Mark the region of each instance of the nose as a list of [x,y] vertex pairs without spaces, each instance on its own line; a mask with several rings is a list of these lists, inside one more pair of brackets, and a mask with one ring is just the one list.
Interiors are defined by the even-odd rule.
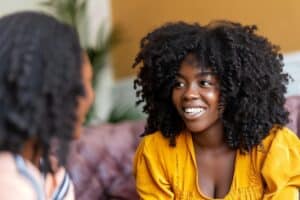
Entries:
[[184,96],[184,100],[194,100],[200,98],[200,94],[199,91],[200,93],[198,86],[196,84],[192,84],[188,86],[185,91]]

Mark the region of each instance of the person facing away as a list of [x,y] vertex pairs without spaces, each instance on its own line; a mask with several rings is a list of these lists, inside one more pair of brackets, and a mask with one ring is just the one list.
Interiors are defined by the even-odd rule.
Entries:
[[165,24],[151,32],[141,40],[141,47],[132,67],[140,67],[134,86],[137,91],[138,103],[144,102],[144,111],[148,116],[144,136],[137,149],[134,161],[134,173],[136,181],[136,188],[141,199],[149,200],[156,199],[180,199],[184,200],[203,199],[247,200],[270,199],[275,200],[298,199],[300,183],[300,142],[296,135],[284,125],[288,122],[288,112],[284,109],[286,86],[289,80],[288,74],[283,72],[282,56],[278,46],[273,45],[268,39],[256,33],[256,26],[244,26],[238,23],[227,21],[216,21],[204,26],[181,22]]
[[[91,78],[92,74],[91,67],[80,46],[76,31],[68,25],[59,22],[54,18],[41,13],[33,12],[19,12],[0,18],[0,111],[0,199],[8,200],[19,199],[25,200],[40,199],[74,199],[73,187],[70,180],[63,167],[53,167],[65,165],[69,142],[73,139],[80,136],[80,128],[86,113],[93,99],[93,93],[91,85]],[[55,140],[57,158],[53,159],[52,151]]]

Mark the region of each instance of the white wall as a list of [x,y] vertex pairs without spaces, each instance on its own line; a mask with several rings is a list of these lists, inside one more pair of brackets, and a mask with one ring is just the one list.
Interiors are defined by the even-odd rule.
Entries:
[[284,70],[289,73],[289,74],[293,79],[294,80],[290,82],[287,89],[287,96],[292,95],[300,95],[300,52],[295,52],[293,53],[285,54],[284,57],[284,61],[285,67],[284,65]]
[[[88,17],[90,20],[88,21],[89,25],[88,30],[89,28],[89,39],[90,39],[89,43],[94,43],[96,38],[98,27],[102,24],[105,26],[106,30],[110,30],[111,26],[111,7],[110,0],[87,0],[88,4],[87,3],[88,14],[87,12]],[[48,0],[0,0],[0,16],[2,16],[13,12],[27,10],[36,10],[40,11],[49,12],[45,7],[40,4],[41,3],[46,1]]]
[[24,10],[41,10],[45,11],[45,9],[40,6],[39,3],[43,1],[41,0],[0,0],[0,16],[1,16],[14,12]]
[[[113,68],[111,63],[110,55],[108,55],[105,66],[100,70],[98,76],[97,74],[97,79],[98,83],[95,90],[96,95],[95,100],[95,116],[94,114],[91,124],[97,124],[101,122],[107,121],[113,108],[113,98],[112,89],[114,85]],[[89,25],[89,32],[90,40],[88,41],[90,45],[93,45],[96,41],[98,30],[100,26],[105,29],[104,34],[105,36],[111,29],[112,24],[111,13],[111,0],[88,0],[88,18],[91,19],[88,23]]]

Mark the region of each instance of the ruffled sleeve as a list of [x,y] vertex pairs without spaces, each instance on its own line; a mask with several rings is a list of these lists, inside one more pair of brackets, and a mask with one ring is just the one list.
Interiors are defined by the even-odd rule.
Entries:
[[264,196],[264,200],[270,199],[275,200],[283,200],[287,199],[292,200],[298,200],[299,196],[300,180],[300,141],[297,137],[295,133],[286,128],[282,128],[273,133],[272,139],[267,139],[263,145],[263,146],[267,152],[265,153],[264,160],[262,164],[261,173],[266,185]]
[[145,137],[141,143],[140,143],[135,155],[134,164],[134,174],[136,182],[136,186],[140,199],[145,200],[158,200],[162,199],[167,200],[175,198],[170,186],[167,176],[164,172],[162,164],[159,158],[159,154],[158,149],[160,149],[159,144],[156,144],[152,139],[150,134],[149,136]]

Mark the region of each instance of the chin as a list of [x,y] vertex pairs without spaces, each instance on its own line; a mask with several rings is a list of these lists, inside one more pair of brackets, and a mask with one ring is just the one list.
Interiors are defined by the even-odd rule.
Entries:
[[222,121],[219,119],[216,120],[211,122],[210,122],[202,120],[200,121],[190,121],[185,123],[187,130],[193,133],[199,133],[204,132],[210,129],[213,129],[218,130],[219,128],[221,129],[223,128]]
[[203,125],[195,122],[196,123],[189,123],[191,122],[185,124],[188,131],[192,132],[193,133],[199,133],[204,131],[209,128],[208,127],[208,126]]

